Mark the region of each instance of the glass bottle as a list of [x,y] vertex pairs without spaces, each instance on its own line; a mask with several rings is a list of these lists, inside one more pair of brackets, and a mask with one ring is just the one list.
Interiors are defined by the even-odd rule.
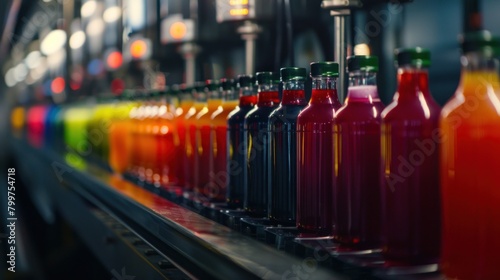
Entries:
[[248,178],[247,175],[247,142],[244,127],[244,122],[246,114],[252,109],[257,102],[257,98],[254,94],[252,83],[252,76],[246,75],[238,75],[239,101],[238,107],[231,111],[227,118],[228,132],[228,139],[229,143],[228,147],[229,161],[228,165],[229,173],[229,182],[227,192],[227,202],[235,208],[242,208],[244,201],[244,194],[247,187]]
[[267,130],[268,128],[269,115],[278,107],[280,101],[278,88],[279,86],[279,75],[272,72],[258,72],[256,74],[258,97],[257,105],[246,115],[244,127],[248,142],[248,186],[244,196],[244,209],[253,216],[266,217],[268,208],[268,203],[270,156],[268,136]]
[[306,68],[288,67],[280,69],[281,79],[283,86],[282,100],[279,107],[272,112],[269,118],[269,123],[268,128],[270,140],[271,166],[270,194],[268,215],[269,219],[282,225],[295,225],[297,197],[297,145],[296,126],[297,118],[300,112],[306,105],[304,85],[306,77]]
[[377,90],[376,79],[378,68],[378,58],[374,56],[352,56],[347,59],[347,69],[349,76],[349,84],[347,97],[344,106],[336,112],[335,121],[335,169],[336,180],[334,191],[334,213],[335,227],[334,238],[340,243],[339,250],[362,250],[378,248],[380,244],[380,164],[381,113],[384,107],[379,98]]
[[[433,99],[429,91],[428,74],[428,68],[430,64],[430,51],[421,48],[397,49],[396,54],[398,69],[398,88],[392,101],[382,113],[382,136],[381,141],[382,163],[382,181],[381,185],[382,199],[382,243],[383,253],[388,265],[419,265],[438,262],[440,242],[440,233],[439,155],[437,143],[433,142],[433,134],[438,132],[438,124],[440,108]],[[426,144],[430,141],[434,149],[428,149]]]
[[442,238],[442,253],[441,268],[448,279],[496,279],[499,274],[497,255],[500,249],[500,224],[498,218],[500,207],[498,164],[500,156],[500,83],[498,75],[498,56],[500,52],[500,38],[494,37],[486,30],[466,34],[461,38],[462,48],[462,68],[460,82],[455,94],[443,108],[440,123],[442,136],[435,135],[434,141],[441,141],[441,176],[443,217]]
[[332,196],[334,181],[332,174],[332,165],[334,161],[333,144],[333,126],[335,110],[338,109],[338,100],[336,86],[336,80],[339,74],[339,64],[334,62],[316,62],[311,64],[312,92],[309,104],[297,117],[297,149],[296,153],[297,159],[297,219],[296,224],[302,235],[331,235],[333,225],[333,211]]
[[234,93],[234,80],[224,78],[219,80],[220,84],[219,90],[222,95],[222,103],[211,116],[211,122],[210,147],[209,174],[211,201],[222,202],[226,201],[228,178],[229,174],[228,169],[228,165],[227,128],[227,117],[238,105],[239,100]]

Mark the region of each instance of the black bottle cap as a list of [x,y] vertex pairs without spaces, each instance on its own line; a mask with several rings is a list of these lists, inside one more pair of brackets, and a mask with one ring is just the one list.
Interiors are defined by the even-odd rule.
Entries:
[[238,86],[241,87],[248,87],[252,86],[252,76],[248,75],[239,75],[238,78]]
[[219,84],[218,80],[210,80],[210,79],[205,81],[205,87],[210,91],[214,91],[219,89]]
[[234,86],[234,80],[225,78],[221,78],[219,81],[220,86],[222,89],[223,90],[229,90],[233,88]]

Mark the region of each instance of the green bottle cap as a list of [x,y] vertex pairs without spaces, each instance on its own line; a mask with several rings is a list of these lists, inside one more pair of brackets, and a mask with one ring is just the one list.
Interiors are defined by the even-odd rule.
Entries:
[[331,77],[338,77],[339,73],[339,67],[338,63],[329,61],[327,62],[314,62],[310,64],[311,72],[312,73],[310,73],[312,77],[320,76]]
[[305,68],[297,67],[286,67],[280,69],[281,81],[286,81],[294,79],[305,79],[307,75],[306,70]]
[[210,91],[215,91],[219,89],[219,82],[216,80],[210,80],[210,79],[205,81],[205,87]]
[[238,78],[238,86],[241,87],[248,87],[252,86],[252,76],[248,75],[239,75]]
[[463,34],[459,36],[459,40],[463,53],[474,52],[482,52],[486,54],[495,55],[500,54],[500,38],[492,35],[489,31],[485,30],[470,32]]
[[257,72],[256,75],[257,84],[259,85],[266,84],[274,84],[279,83],[280,78],[278,74],[273,72]]
[[230,79],[222,78],[219,80],[220,86],[222,89],[223,90],[231,90],[234,86],[234,80]]
[[430,50],[419,47],[414,48],[402,48],[395,51],[396,60],[398,67],[401,67],[407,65],[419,67],[430,67]]
[[199,82],[195,82],[194,89],[198,92],[204,92],[205,88],[205,82],[197,81]]
[[347,71],[349,72],[356,71],[377,72],[378,72],[378,57],[376,56],[358,55],[354,56],[351,56],[347,58]]

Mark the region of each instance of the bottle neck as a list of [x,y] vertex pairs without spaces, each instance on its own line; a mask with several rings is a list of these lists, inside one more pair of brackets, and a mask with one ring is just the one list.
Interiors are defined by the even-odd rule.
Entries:
[[194,94],[195,98],[195,102],[200,103],[206,103],[207,101],[207,93],[203,91],[195,91]]
[[356,101],[373,103],[375,101],[380,101],[378,94],[376,83],[376,72],[357,71],[349,72],[349,83],[348,94],[345,102],[347,103]]
[[229,90],[224,90],[222,96],[224,101],[234,101],[238,100],[238,96],[237,92],[233,89],[227,89]]
[[371,85],[376,85],[376,73],[374,72],[359,71],[349,72],[349,86]]
[[337,91],[336,86],[336,77],[313,77],[312,82],[312,93],[311,98],[309,104],[330,104],[339,103]]
[[280,103],[279,96],[279,92],[278,85],[276,84],[263,84],[258,86],[258,101],[257,106],[260,107],[272,107]]
[[283,94],[282,98],[281,105],[306,105],[305,94],[304,80],[288,80],[283,83]]
[[500,88],[500,83],[498,75],[498,71],[499,63],[497,59],[491,56],[478,52],[470,52],[465,54],[461,57],[462,71],[460,82],[460,85],[463,89],[463,95],[474,95],[487,93],[490,87],[496,88]]
[[429,89],[428,75],[428,71],[426,68],[422,68],[410,66],[406,66],[398,68],[398,93],[396,97],[398,100],[402,100],[418,98],[422,95],[426,97],[430,96]]
[[253,88],[251,87],[241,87],[239,91],[239,107],[252,106],[254,106],[257,102],[257,96],[254,95]]

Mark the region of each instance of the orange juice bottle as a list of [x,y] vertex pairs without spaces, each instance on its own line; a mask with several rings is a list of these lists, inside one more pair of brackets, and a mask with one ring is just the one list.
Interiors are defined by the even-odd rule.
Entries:
[[130,113],[136,104],[135,104],[127,92],[125,95],[121,97],[121,101],[117,103],[113,110],[113,113],[109,128],[109,145],[110,149],[109,154],[109,165],[115,173],[121,174],[126,171],[130,164],[132,144],[132,138],[130,121],[129,119]]
[[146,103],[145,96],[143,92],[136,91],[133,98],[136,102],[130,112],[129,116],[130,122],[130,126],[132,141],[131,163],[129,172],[133,175],[138,177],[144,180],[144,169],[141,167],[143,159],[142,150],[145,127],[143,120],[145,119],[146,111]]
[[442,110],[440,125],[442,136],[434,141],[442,141],[441,160],[442,209],[443,213],[442,238],[442,268],[447,279],[497,279],[500,274],[497,255],[500,250],[500,224],[498,216],[500,209],[500,181],[497,173],[500,154],[500,83],[497,70],[498,62],[495,58],[500,54],[500,38],[493,37],[486,31],[468,33],[462,37],[462,69],[460,82],[455,94]]
[[195,98],[195,102],[185,115],[185,124],[187,128],[185,142],[186,140],[184,155],[185,162],[187,163],[184,170],[185,186],[185,192],[189,193],[194,189],[196,181],[195,176],[196,172],[195,155],[195,151],[197,151],[196,142],[196,128],[197,120],[196,115],[206,109],[207,95],[204,90],[204,83],[197,82],[196,86],[190,90]]
[[227,136],[227,117],[238,105],[239,100],[237,96],[234,92],[234,81],[223,78],[220,81],[219,93],[221,94],[222,104],[212,113],[211,118],[210,146],[209,165],[209,182],[208,193],[212,201],[224,202],[226,198],[226,192],[228,181],[228,159]]
[[208,95],[207,105],[196,115],[196,138],[195,138],[197,150],[195,152],[195,193],[199,195],[202,201],[208,201],[214,198],[215,193],[209,183],[210,174],[209,173],[210,156],[211,150],[210,139],[212,119],[211,118],[213,113],[219,109],[222,105],[222,98],[221,93],[219,90],[219,83],[215,80],[207,80],[205,84],[205,90]]
[[157,163],[159,158],[158,150],[160,142],[159,139],[160,131],[159,133],[160,121],[159,117],[160,113],[160,108],[164,102],[160,96],[160,93],[156,90],[150,90],[147,96],[147,104],[145,108],[145,117],[143,121],[144,128],[143,132],[141,148],[142,167],[144,168],[144,177],[146,182],[153,183],[157,186],[159,186],[159,168]]
[[189,114],[193,112],[189,109],[196,110],[193,108],[194,102],[191,92],[191,89],[186,87],[186,85],[182,85],[180,86],[174,86],[171,88],[172,94],[177,95],[179,100],[179,106],[177,106],[175,110],[176,128],[177,137],[178,141],[176,144],[177,163],[178,167],[177,172],[177,176],[178,182],[180,186],[184,186],[185,182],[185,175],[187,167],[187,160],[185,155],[186,145],[186,130],[187,132],[186,123],[187,121],[185,117]]
[[25,121],[26,112],[25,108],[21,106],[16,106],[18,107],[13,108],[11,112],[11,130],[14,136],[18,137],[22,137],[22,132],[24,128],[26,119]]

